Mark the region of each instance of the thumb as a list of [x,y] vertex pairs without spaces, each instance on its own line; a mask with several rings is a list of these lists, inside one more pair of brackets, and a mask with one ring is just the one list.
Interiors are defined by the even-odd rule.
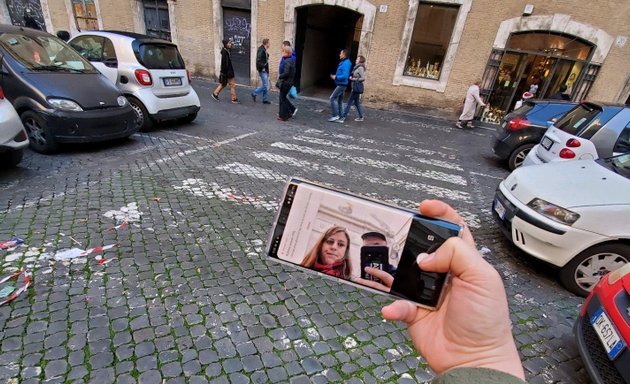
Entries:
[[385,320],[394,321],[402,321],[409,324],[417,320],[418,316],[423,317],[430,311],[426,309],[421,308],[408,301],[404,300],[397,300],[391,304],[382,308],[382,315]]

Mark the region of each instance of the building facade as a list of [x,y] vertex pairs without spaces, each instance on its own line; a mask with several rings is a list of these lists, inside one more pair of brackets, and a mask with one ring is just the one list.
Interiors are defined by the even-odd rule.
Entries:
[[[489,106],[478,112],[483,121],[497,122],[510,109],[525,91],[532,91],[536,98],[548,98],[565,89],[572,99],[627,103],[630,97],[630,25],[626,22],[630,11],[630,2],[611,0],[576,2],[572,0],[516,0],[498,3],[493,0],[391,0],[387,1],[353,0],[0,0],[0,22],[36,26],[51,32],[66,30],[73,34],[80,30],[95,29],[123,30],[143,33],[170,40],[178,44],[189,69],[196,76],[216,78],[220,62],[219,51],[223,37],[235,41],[232,55],[238,84],[255,85],[258,79],[255,67],[255,51],[265,37],[271,40],[270,58],[272,63],[280,61],[280,43],[286,39],[294,45],[297,55],[297,82],[303,94],[319,94],[332,87],[329,77],[335,70],[340,49],[348,49],[353,58],[360,54],[367,58],[367,76],[365,101],[383,106],[390,104],[420,105],[453,114],[459,110],[468,86],[477,79],[482,80],[481,91]],[[278,66],[271,65],[271,78],[277,74]]]

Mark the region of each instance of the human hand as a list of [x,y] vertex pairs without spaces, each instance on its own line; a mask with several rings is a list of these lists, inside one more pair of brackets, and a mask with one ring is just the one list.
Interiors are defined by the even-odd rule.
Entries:
[[336,75],[331,74],[330,77],[333,81],[334,80],[336,79]]
[[[442,304],[436,311],[420,308],[407,301],[397,301],[383,308],[382,313],[385,320],[399,320],[407,323],[408,331],[416,349],[426,360],[431,368],[438,373],[457,367],[483,367],[502,371],[524,380],[524,373],[512,334],[506,295],[502,280],[497,271],[480,255],[475,246],[474,240],[468,228],[464,226],[463,236],[450,238],[431,255],[421,254],[418,258],[420,267],[425,271],[438,272],[451,272],[451,281]],[[456,223],[463,223],[463,220],[456,211],[445,203],[435,200],[424,200],[419,207],[423,215],[437,217]]]
[[388,273],[379,269],[370,267],[365,267],[365,272],[372,276],[376,277],[382,281],[382,283],[366,279],[360,278],[355,278],[353,281],[360,284],[373,288],[386,292],[390,292],[394,277]]

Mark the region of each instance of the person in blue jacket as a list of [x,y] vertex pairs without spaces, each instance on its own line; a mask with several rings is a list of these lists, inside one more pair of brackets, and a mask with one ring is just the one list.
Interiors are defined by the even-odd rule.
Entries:
[[352,64],[348,57],[348,51],[344,49],[339,53],[340,62],[337,69],[336,74],[330,76],[331,79],[335,81],[336,87],[330,96],[330,100],[332,112],[330,117],[328,119],[329,122],[333,122],[340,119],[343,113],[342,109],[343,107],[343,96],[349,82],[350,72]]

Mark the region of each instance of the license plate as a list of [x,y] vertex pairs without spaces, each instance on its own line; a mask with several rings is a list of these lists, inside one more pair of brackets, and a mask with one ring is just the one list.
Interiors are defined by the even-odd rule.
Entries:
[[498,215],[501,220],[503,220],[505,216],[505,212],[506,212],[505,208],[500,201],[496,198],[495,199],[493,204],[493,208],[494,210]]
[[606,314],[601,307],[591,318],[591,323],[606,350],[610,360],[614,360],[625,348],[625,344],[612,324],[607,314]]
[[168,78],[163,78],[164,85],[167,86],[181,86],[182,84],[182,79],[178,77],[172,77]]
[[553,144],[553,142],[549,137],[545,136],[544,136],[540,143],[542,147],[546,149],[547,150],[549,150]]

